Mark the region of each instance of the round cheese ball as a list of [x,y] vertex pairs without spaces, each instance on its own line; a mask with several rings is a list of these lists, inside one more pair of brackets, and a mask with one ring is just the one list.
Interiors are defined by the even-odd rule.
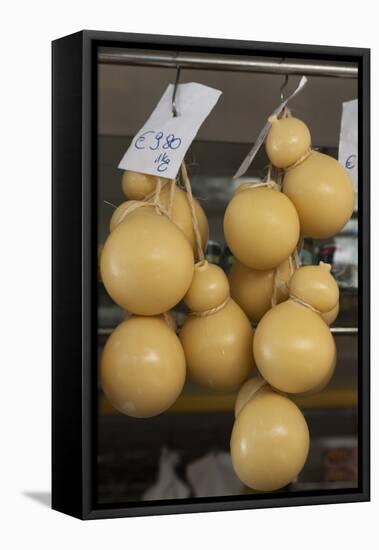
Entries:
[[134,212],[128,215],[125,220],[116,227],[105,242],[100,261],[101,276],[107,291],[113,300],[123,308],[133,313],[141,315],[155,315],[168,311],[178,303],[185,295],[191,283],[194,270],[194,260],[192,248],[183,233],[167,218],[148,208],[140,208]]
[[174,331],[168,327],[164,320],[158,317],[145,317],[133,316],[117,327],[106,342],[101,359],[101,378],[103,390],[107,398],[114,407],[126,415],[141,418],[154,416],[163,412],[173,404],[181,393],[185,380],[186,370],[184,353],[179,340]]
[[309,157],[300,164],[286,173],[283,186],[283,192],[292,202],[296,208],[300,221],[302,235],[317,238],[328,238],[338,233],[345,225],[352,215],[354,204],[354,191],[352,181],[347,171],[333,158],[313,150]]
[[275,392],[266,389],[257,392],[245,405],[239,413],[235,421],[231,437],[231,456],[234,469],[240,480],[250,488],[260,491],[274,491],[286,486],[296,478],[304,466],[309,450],[309,432],[304,416],[296,405],[289,399]]
[[222,391],[235,389],[246,380],[254,366],[252,351],[252,343],[253,331],[249,321],[241,309],[232,299],[219,311],[204,317],[191,315],[186,320],[179,335],[186,357],[188,373],[194,382],[209,389]]
[[226,210],[224,218],[224,233],[227,244],[238,261],[253,269],[266,270],[276,267],[289,257],[295,248],[299,239],[299,231],[300,227],[297,212],[290,200],[283,194],[271,188],[247,188],[234,195]]
[[295,163],[309,151],[311,143],[311,137],[308,127],[300,120],[291,116],[291,117],[279,119],[274,116],[269,119],[271,126],[266,139],[266,152],[272,164],[279,168],[287,168]]
[[303,393],[317,388],[327,377],[334,367],[335,355],[335,343],[328,327],[318,314],[295,302],[290,300],[278,305],[267,312],[261,320],[255,332],[253,346],[255,362],[262,376],[275,388],[288,393]]

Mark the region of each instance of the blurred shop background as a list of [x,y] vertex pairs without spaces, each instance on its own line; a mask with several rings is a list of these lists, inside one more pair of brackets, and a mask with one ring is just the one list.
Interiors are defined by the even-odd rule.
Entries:
[[[99,386],[98,465],[98,501],[103,504],[150,499],[242,494],[253,492],[241,485],[233,472],[229,456],[229,440],[234,417],[233,411],[236,394],[210,394],[187,381],[183,394],[169,411],[152,419],[134,419],[117,413],[105,399]],[[332,328],[337,346],[337,365],[334,377],[326,389],[318,395],[295,399],[304,412],[311,433],[311,449],[305,468],[286,491],[333,489],[357,487],[357,397],[358,351],[357,242],[358,220],[356,212],[340,234],[325,241],[306,239],[301,257],[303,264],[317,264],[320,260],[331,263],[341,291],[340,313]],[[280,92],[284,79],[284,75],[215,70],[202,70],[183,68],[179,82],[199,82],[223,91],[220,100],[200,130],[186,157],[194,194],[200,201],[208,217],[210,229],[208,258],[228,271],[234,260],[224,242],[222,227],[225,208],[238,182],[231,179],[273,110],[280,102]],[[108,203],[118,205],[125,200],[121,190],[121,171],[117,167],[132,138],[149,116],[168,84],[175,81],[176,68],[98,63],[98,243],[100,248],[107,236],[113,208]],[[338,159],[342,103],[358,98],[357,78],[311,75],[305,90],[290,103],[291,112],[310,127],[313,147]],[[98,357],[109,334],[125,318],[125,312],[113,303],[98,281]],[[267,159],[263,146],[246,175],[248,180],[266,175]],[[288,95],[297,85],[299,76],[290,76],[284,94]],[[175,311],[178,327],[183,323],[186,309],[180,304]],[[103,53],[112,54],[112,49],[104,49]]]

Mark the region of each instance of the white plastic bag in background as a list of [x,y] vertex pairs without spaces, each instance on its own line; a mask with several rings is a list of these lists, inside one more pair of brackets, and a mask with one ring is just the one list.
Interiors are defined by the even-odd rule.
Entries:
[[234,472],[230,456],[228,453],[222,452],[210,453],[188,465],[186,473],[187,478],[196,497],[236,495],[243,493],[243,485]]
[[164,447],[161,452],[158,475],[156,483],[146,490],[142,497],[144,501],[149,500],[166,499],[185,498],[189,496],[190,490],[188,486],[180,480],[175,471],[175,467],[178,463],[179,459],[179,453],[171,451]]

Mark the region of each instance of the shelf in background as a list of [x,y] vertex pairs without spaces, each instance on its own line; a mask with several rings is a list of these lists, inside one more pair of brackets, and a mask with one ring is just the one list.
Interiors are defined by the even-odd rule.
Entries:
[[[356,327],[331,327],[330,331],[334,334],[339,335],[353,335],[358,334],[358,328]],[[108,336],[113,332],[114,328],[105,327],[103,328],[99,328],[98,331],[98,335],[101,336]]]
[[[176,402],[167,412],[168,414],[206,412],[224,412],[233,411],[236,398],[236,393],[231,394],[227,393],[223,394],[184,394],[180,396]],[[357,406],[357,391],[353,388],[335,389],[325,390],[315,395],[298,397],[294,397],[293,400],[301,409],[306,409],[323,408],[327,409],[334,408],[353,408]],[[102,394],[100,397],[100,413],[103,416],[116,415],[121,415],[106,399]]]

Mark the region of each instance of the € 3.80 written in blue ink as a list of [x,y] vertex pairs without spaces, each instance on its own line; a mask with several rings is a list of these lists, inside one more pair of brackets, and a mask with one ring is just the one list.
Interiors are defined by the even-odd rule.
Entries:
[[157,165],[156,167],[159,172],[164,172],[168,167],[170,163],[170,152],[179,149],[182,142],[181,138],[176,136],[172,132],[166,135],[161,131],[149,130],[144,132],[141,134],[137,135],[134,141],[134,149],[141,150],[149,149],[151,151],[156,151],[157,155],[153,162]]

